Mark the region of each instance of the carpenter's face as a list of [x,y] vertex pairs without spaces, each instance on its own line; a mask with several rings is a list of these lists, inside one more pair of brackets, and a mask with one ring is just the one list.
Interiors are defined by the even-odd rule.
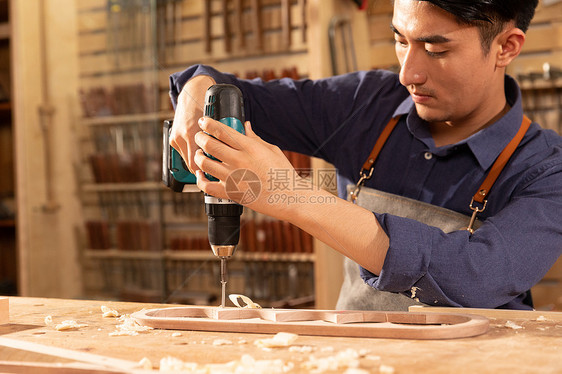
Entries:
[[400,81],[410,92],[420,117],[430,122],[458,121],[462,122],[471,117],[489,103],[493,94],[489,88],[496,68],[492,53],[485,55],[481,45],[478,29],[474,26],[460,24],[454,16],[426,1],[408,0],[396,0],[394,4],[394,13],[392,21],[392,27],[395,34],[395,47],[397,56],[401,65]]

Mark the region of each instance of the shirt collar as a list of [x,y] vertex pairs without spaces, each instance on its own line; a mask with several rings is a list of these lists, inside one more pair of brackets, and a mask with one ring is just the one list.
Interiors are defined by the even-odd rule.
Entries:
[[401,103],[394,112],[393,116],[408,114],[406,124],[411,134],[426,145],[431,152],[439,156],[443,156],[449,153],[454,149],[458,149],[460,145],[466,144],[473,154],[484,171],[489,168],[509,142],[515,135],[519,129],[523,118],[522,102],[520,89],[514,79],[506,75],[505,78],[505,89],[507,100],[511,107],[509,111],[501,118],[493,124],[465,139],[457,143],[436,148],[426,122],[418,116],[413,102],[410,96]]

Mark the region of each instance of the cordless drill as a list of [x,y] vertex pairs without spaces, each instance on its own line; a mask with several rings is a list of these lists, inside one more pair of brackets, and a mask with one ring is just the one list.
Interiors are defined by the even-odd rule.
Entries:
[[[221,307],[225,307],[226,285],[228,278],[226,260],[233,255],[238,244],[240,233],[240,217],[244,208],[230,199],[221,199],[205,194],[205,211],[208,217],[208,235],[213,254],[221,259],[221,288],[222,292]],[[243,124],[245,119],[242,93],[236,86],[227,84],[215,84],[206,91],[204,112],[205,116],[217,120],[245,135]],[[196,177],[190,172],[181,156],[169,143],[169,138],[172,125],[172,120],[164,121],[163,142],[163,170],[162,179],[165,185],[177,192],[185,192],[194,191],[193,186],[196,182]],[[207,178],[217,181],[217,179],[207,174]],[[211,158],[215,158],[207,154]]]

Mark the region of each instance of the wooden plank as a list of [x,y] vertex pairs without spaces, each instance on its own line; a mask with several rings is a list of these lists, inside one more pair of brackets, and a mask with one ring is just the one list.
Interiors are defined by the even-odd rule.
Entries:
[[0,325],[9,323],[9,301],[8,297],[0,297]]
[[369,36],[371,43],[378,41],[393,41],[393,33],[390,26],[392,15],[383,14],[383,15],[372,16],[368,19],[369,23]]
[[399,64],[396,56],[394,42],[382,42],[371,45],[371,64],[373,68],[386,68],[390,66],[397,65]]
[[553,279],[551,280],[543,280],[534,286],[531,290],[534,306],[541,309],[554,310],[560,312],[562,311],[562,280]]
[[449,339],[471,337],[488,332],[489,322],[486,317],[457,314],[432,314],[399,312],[302,310],[225,308],[217,307],[176,307],[145,310],[134,313],[131,317],[136,319],[141,324],[155,328],[189,330],[252,333],[269,333],[288,332],[306,335],[381,338],[416,339]]
[[25,351],[43,354],[44,355],[59,357],[66,359],[93,364],[99,367],[112,369],[127,370],[127,371],[138,368],[139,364],[136,362],[103,356],[90,353],[61,348],[30,342],[7,338],[5,337],[0,337],[0,346]]
[[543,279],[555,279],[562,280],[562,257],[560,257],[551,268],[547,273]]
[[538,51],[549,51],[562,49],[562,22],[558,22],[529,28],[527,33],[527,37],[521,53],[526,53]]
[[562,321],[562,312],[536,311],[513,310],[499,309],[466,308],[442,307],[430,307],[413,305],[409,307],[409,312],[440,313],[462,313],[474,315],[478,315],[490,318],[507,319],[517,319],[536,320],[541,316],[549,320],[558,321]]
[[537,8],[532,24],[534,24],[552,21],[558,21],[562,20],[562,1],[556,4],[545,6],[540,1]]
[[76,6],[79,12],[84,12],[97,8],[103,8],[105,9],[107,2],[107,0],[75,0]]
[[93,11],[83,14],[79,14],[77,18],[78,26],[78,31],[79,35],[82,34],[89,33],[101,30],[105,30],[107,27],[107,15],[105,11]]
[[542,72],[544,62],[549,62],[553,66],[559,65],[559,61],[562,61],[562,50],[557,50],[557,51],[542,53],[537,53],[523,54],[519,56],[509,65],[508,69],[508,73],[515,76],[521,73],[538,72]]
[[372,0],[369,4],[369,8],[368,9],[369,15],[391,14],[393,13],[393,2],[389,1],[376,1],[372,2]]
[[55,374],[99,374],[124,373],[127,371],[119,370],[106,369],[87,364],[61,363],[24,362],[18,361],[0,361],[0,373],[26,373]]

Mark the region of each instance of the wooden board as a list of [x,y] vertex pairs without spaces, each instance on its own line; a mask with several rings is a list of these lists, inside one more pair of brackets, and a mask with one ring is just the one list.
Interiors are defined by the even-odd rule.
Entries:
[[155,328],[187,330],[253,333],[268,333],[287,332],[310,335],[381,338],[420,339],[446,339],[470,337],[480,335],[488,331],[490,320],[481,316],[461,314],[416,313],[402,312],[299,310],[203,307],[192,306],[153,309],[136,312],[132,316],[141,324]]
[[9,322],[9,299],[6,297],[0,297],[0,325],[5,324]]
[[544,319],[554,321],[562,321],[562,312],[542,311],[511,310],[501,309],[462,308],[443,307],[409,306],[409,312],[438,313],[463,313],[484,316],[489,318],[510,319],[517,319],[536,320],[540,317],[544,317]]

